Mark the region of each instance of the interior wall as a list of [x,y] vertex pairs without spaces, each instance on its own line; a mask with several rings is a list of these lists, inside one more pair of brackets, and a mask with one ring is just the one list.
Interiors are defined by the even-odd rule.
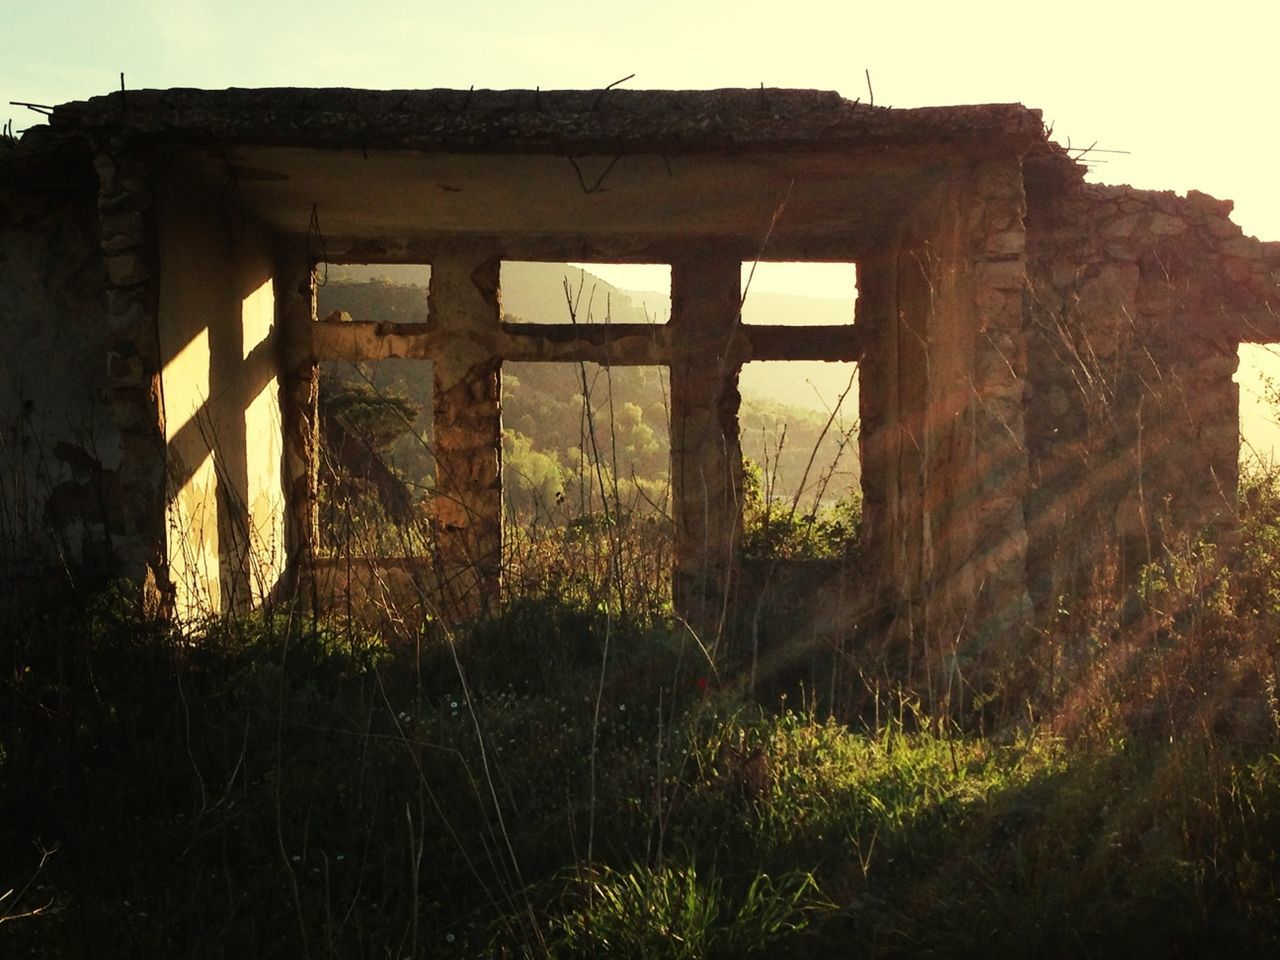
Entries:
[[1025,357],[1021,327],[1025,280],[1022,177],[1016,161],[989,160],[963,167],[906,215],[888,252],[862,263],[858,322],[864,329],[861,406],[865,541],[880,578],[876,607],[897,609],[892,634],[923,641],[946,637],[944,657],[954,669],[974,658],[1007,657],[1001,646],[1027,623],[1029,608],[1025,587],[1025,530],[1022,501],[1026,486],[1026,454],[1022,416]]
[[911,606],[929,599],[926,588],[940,571],[939,548],[959,533],[946,527],[946,502],[936,494],[953,424],[949,419],[966,411],[947,408],[947,379],[963,378],[972,361],[972,347],[955,352],[965,332],[949,328],[970,318],[956,316],[957,273],[961,268],[953,239],[941,228],[940,219],[945,212],[948,191],[943,190],[905,218],[885,255],[865,262],[859,300],[859,324],[865,328],[861,399],[865,541],[878,561],[882,602]]
[[169,569],[178,614],[184,618],[259,605],[273,593],[285,565],[285,505],[282,474],[282,435],[276,350],[272,251],[266,237],[232,205],[171,171],[160,179],[157,231],[161,255],[159,317],[169,485],[167,538]]

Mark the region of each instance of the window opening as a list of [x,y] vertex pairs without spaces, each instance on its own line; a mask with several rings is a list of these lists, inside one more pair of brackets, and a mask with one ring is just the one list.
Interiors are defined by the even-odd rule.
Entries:
[[545,592],[592,601],[620,596],[632,606],[653,609],[669,600],[671,556],[670,493],[669,383],[665,366],[602,367],[593,363],[504,363],[504,504],[507,514],[504,572],[508,592]]
[[1239,387],[1240,464],[1247,470],[1266,470],[1276,465],[1280,449],[1280,348],[1271,344],[1241,344],[1239,348],[1239,365],[1234,378]]
[[[432,365],[426,360],[392,358],[376,361],[327,360],[320,362],[318,407],[320,440],[318,479],[320,556],[336,557],[389,558],[429,555],[429,498],[436,472],[432,447]],[[418,265],[329,265],[327,282],[316,288],[317,315],[320,319],[414,323],[426,322],[429,267]]]
[[317,267],[318,282],[316,294],[318,319],[345,319],[408,323],[425,323],[428,318],[427,292],[430,279],[430,266],[421,264],[322,264]]
[[857,291],[857,265],[852,262],[803,262],[747,261],[742,264],[742,288],[745,293],[742,314],[743,323],[751,325],[808,325],[839,326],[853,323]]
[[[846,555],[854,548],[861,519],[858,371],[854,362],[796,361],[759,361],[745,364],[740,375],[740,439],[744,460],[744,556],[786,559],[817,559]],[[836,326],[853,324],[856,301],[857,267],[852,263],[789,263],[760,261],[743,263],[743,323],[752,326]]]
[[507,321],[534,323],[665,323],[670,316],[670,266],[665,264],[573,264],[515,261],[504,261],[501,268],[503,308]]

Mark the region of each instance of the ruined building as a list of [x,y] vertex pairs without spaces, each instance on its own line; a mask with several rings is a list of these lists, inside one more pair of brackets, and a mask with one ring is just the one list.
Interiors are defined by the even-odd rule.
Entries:
[[[747,360],[855,360],[860,364],[861,468],[865,503],[860,561],[842,575],[886,627],[948,631],[980,645],[1012,644],[1095,570],[1104,551],[1131,568],[1175,529],[1229,534],[1238,496],[1237,345],[1280,340],[1280,246],[1243,237],[1224,201],[1084,183],[1080,165],[1048,139],[1039,114],[1016,104],[900,110],[869,106],[818,91],[376,91],[286,89],[126,91],[53,108],[50,122],[0,146],[0,283],[5,347],[0,368],[7,575],[28,569],[33,554],[69,566],[108,559],[166,608],[239,607],[301,593],[316,576],[316,361],[414,357],[432,362],[435,416],[437,565],[459,597],[492,596],[500,579],[502,363],[514,360],[666,365],[670,373],[676,602],[694,624],[712,624],[734,601],[741,528],[737,373]],[[660,326],[512,324],[502,318],[499,264],[505,260],[671,264],[672,318]],[[742,325],[740,266],[753,260],[856,262],[860,293],[846,327]],[[318,263],[429,263],[431,319],[426,325],[316,319],[314,265]]]

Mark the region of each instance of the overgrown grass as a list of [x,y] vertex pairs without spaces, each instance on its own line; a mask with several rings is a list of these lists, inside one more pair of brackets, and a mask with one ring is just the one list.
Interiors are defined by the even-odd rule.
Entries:
[[[1280,481],[1263,476],[1245,486],[1238,545],[1170,541],[1120,602],[1095,598],[1044,627],[1042,683],[1016,718],[993,730],[949,709],[930,712],[923,692],[897,685],[865,651],[832,648],[844,696],[830,684],[758,678],[753,651],[735,638],[708,645],[673,618],[663,584],[669,536],[660,524],[531,530],[512,540],[503,613],[455,634],[432,622],[390,633],[303,618],[286,608],[181,630],[143,619],[126,590],[8,596],[0,614],[0,957],[549,957],[1212,956],[1280,948],[1280,751],[1275,690],[1280,619]],[[839,529],[789,517],[784,554],[817,530],[832,553],[844,551]],[[869,704],[834,718],[834,705]]]
[[0,952],[7,956],[254,957],[705,957],[1207,955],[1280,947],[1280,757],[1274,739],[1247,743],[1190,723],[1152,737],[1118,722],[1069,742],[1034,724],[983,739],[919,714],[905,692],[892,719],[876,724],[830,720],[811,703],[754,703],[740,693],[731,663],[712,664],[688,636],[660,622],[621,621],[611,612],[542,599],[512,603],[503,616],[459,637],[430,627],[412,638],[343,633],[285,615],[213,622],[194,637],[141,621],[117,595],[59,603],[32,601],[4,630],[0,716],[0,894]]

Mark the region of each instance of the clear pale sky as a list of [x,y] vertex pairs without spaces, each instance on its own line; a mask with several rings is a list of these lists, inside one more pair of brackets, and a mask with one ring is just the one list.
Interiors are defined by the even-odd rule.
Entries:
[[[571,0],[392,0],[388,2],[269,0],[0,0],[0,120],[11,118],[17,131],[39,119],[8,100],[59,103],[116,90],[123,70],[128,87],[353,86],[380,88],[595,88],[634,73],[631,88],[796,87],[835,89],[850,98],[868,98],[866,71],[870,71],[875,103],[897,107],[1015,101],[1040,109],[1059,142],[1130,152],[1096,155],[1095,180],[1183,192],[1192,187],[1236,202],[1236,220],[1249,234],[1280,241],[1280,77],[1275,46],[1280,39],[1280,1],[1224,0],[1210,3],[1081,0],[1074,3],[800,0],[767,3],[720,0],[647,0],[635,3]],[[757,277],[756,289],[790,290],[787,278]]]
[[1099,155],[1098,178],[1150,188],[1198,189],[1237,201],[1237,222],[1264,239],[1280,239],[1280,191],[1276,187],[1280,107],[1276,44],[1280,37],[1280,2],[1229,0],[1207,3],[1082,0],[1068,5],[1015,2],[916,2],[663,0],[629,3],[570,0],[392,0],[388,2],[268,0],[0,0],[0,113],[20,129],[38,118],[7,100],[56,103],[116,90],[121,70],[132,88],[180,86],[556,87],[597,88],[635,72],[628,87],[693,88],[770,85],[834,89],[849,97],[867,97],[865,72],[869,69],[877,103],[894,106],[1018,101],[1041,110],[1060,142],[1131,151],[1129,155]]

